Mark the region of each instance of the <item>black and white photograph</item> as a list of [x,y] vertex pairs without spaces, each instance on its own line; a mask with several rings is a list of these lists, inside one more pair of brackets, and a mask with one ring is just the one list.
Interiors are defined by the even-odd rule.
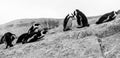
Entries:
[[120,58],[120,1],[118,0],[0,0],[0,58]]

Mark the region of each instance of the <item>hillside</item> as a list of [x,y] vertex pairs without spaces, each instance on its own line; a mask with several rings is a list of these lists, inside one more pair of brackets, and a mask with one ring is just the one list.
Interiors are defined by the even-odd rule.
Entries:
[[[0,37],[3,35],[4,33],[9,31],[17,35],[18,37],[20,34],[27,32],[27,30],[35,23],[41,23],[41,24],[46,26],[46,22],[49,22],[51,25],[48,27],[52,26],[54,27],[53,25],[54,25],[54,23],[62,27],[62,24],[63,24],[63,19],[61,18],[61,19],[55,19],[55,18],[30,18],[30,19],[19,19],[0,25],[0,33],[1,34]],[[99,16],[88,17],[89,20],[88,20],[90,24],[94,24],[97,20],[99,18]],[[51,23],[53,21],[53,25]],[[18,31],[18,30],[20,30]],[[96,19],[96,20],[95,20]],[[50,21],[50,22],[49,21]],[[17,31],[17,32],[16,32]],[[19,32],[20,31],[20,32]]]
[[[98,20],[99,17],[96,17],[88,18],[89,23],[91,24],[90,27],[87,27],[79,29],[75,28],[75,25],[71,31],[63,32],[62,29],[63,28],[62,25],[63,19],[58,20],[56,19],[52,19],[51,18],[52,22],[59,23],[55,25],[53,24],[47,26],[48,27],[53,26],[50,28],[52,28],[46,35],[43,40],[37,42],[25,44],[24,45],[20,44],[15,44],[15,46],[11,48],[7,49],[2,49],[6,47],[5,46],[4,44],[0,45],[0,58],[120,58],[120,24],[120,15],[118,15],[118,17],[114,20],[110,22],[105,23],[98,25],[93,24]],[[5,32],[10,31],[14,33],[18,36],[23,33],[26,32],[31,25],[36,22],[39,23],[43,22],[42,19],[32,19],[30,20],[18,20],[11,23],[6,24],[2,27],[0,28],[1,30],[1,35]],[[102,52],[101,49],[99,45],[98,39],[101,39],[102,41],[102,46],[104,46],[104,48]],[[45,20],[48,22],[46,23],[50,22],[48,18],[48,20],[44,19]],[[45,26],[47,25],[42,23]],[[19,31],[21,32],[18,32]]]
[[[4,33],[9,31],[17,35],[18,36],[26,32],[27,32],[28,29],[35,23],[39,23],[46,27],[56,27],[52,25],[47,26],[47,24],[51,23],[52,21],[52,24],[56,25],[57,27],[61,22],[62,24],[61,19],[47,18],[35,18],[33,19],[20,19],[13,21],[9,22],[5,24],[0,25],[0,34],[3,35]],[[49,23],[46,22],[50,21],[49,22]],[[16,33],[16,31],[17,31],[17,32]]]

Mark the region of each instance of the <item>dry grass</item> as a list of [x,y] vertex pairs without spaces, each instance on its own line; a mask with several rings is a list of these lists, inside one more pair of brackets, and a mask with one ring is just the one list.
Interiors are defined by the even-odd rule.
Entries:
[[104,30],[100,32],[102,33],[97,33],[96,36],[100,38],[108,37],[115,34],[120,32],[120,25],[112,25],[108,27]]
[[58,27],[60,24],[61,23],[57,20],[46,20],[40,23],[40,24],[49,29],[52,29]]

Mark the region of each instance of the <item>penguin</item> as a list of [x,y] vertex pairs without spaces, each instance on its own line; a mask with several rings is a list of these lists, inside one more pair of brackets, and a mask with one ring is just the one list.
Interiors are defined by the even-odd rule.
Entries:
[[95,23],[98,24],[99,24],[111,21],[115,19],[117,15],[117,12],[113,11],[108,13],[107,13],[101,16],[97,22]]
[[76,9],[74,12],[74,17],[75,15],[77,19],[78,27],[76,28],[88,27],[89,27],[88,20],[84,13],[83,14],[80,10]]
[[16,44],[21,43],[22,43],[25,38],[28,34],[29,33],[23,33],[23,34],[19,36],[16,42]]
[[24,33],[18,37],[18,39],[16,43],[20,43],[24,44],[27,43],[27,40],[32,37],[35,33],[36,32],[38,32],[35,30],[38,30],[40,24],[36,23],[37,24],[33,24],[30,29],[29,29],[27,33]]
[[23,39],[22,42],[22,44],[28,43],[28,40],[34,36],[35,34],[35,32],[29,34],[28,32],[26,35]]
[[68,14],[65,18],[63,24],[63,28],[64,26],[63,31],[66,31],[71,30],[72,25],[72,21],[74,17],[71,13],[71,15]]
[[30,29],[28,31],[29,35],[30,34],[36,31],[36,29],[38,29],[40,24],[36,23],[37,24],[32,25]]
[[[22,44],[29,43],[29,39],[30,40],[32,41],[31,42],[36,40],[36,42],[38,38],[33,38],[36,36],[40,36],[40,31],[38,30],[43,30],[45,28],[41,28],[43,27],[39,24],[36,24],[30,28],[28,33],[26,35],[22,41]],[[32,38],[34,40],[31,40]],[[46,30],[47,30],[47,29],[46,28]]]
[[28,43],[35,42],[41,40],[42,40],[42,39],[48,31],[47,29],[42,29],[44,30],[38,30],[38,33],[37,31],[33,38],[28,41]]
[[1,38],[4,43],[6,44],[6,48],[4,49],[7,49],[9,47],[13,47],[13,46],[12,42],[16,39],[16,35],[11,33],[12,32],[7,32],[1,37],[3,38]]

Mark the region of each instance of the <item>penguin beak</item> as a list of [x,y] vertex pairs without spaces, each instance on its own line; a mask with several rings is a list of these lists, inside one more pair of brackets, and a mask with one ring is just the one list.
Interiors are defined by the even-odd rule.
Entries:
[[118,14],[118,12],[115,12],[115,14]]
[[75,10],[73,14],[75,17]]
[[73,14],[74,14],[75,17],[77,14],[77,12],[75,10]]

